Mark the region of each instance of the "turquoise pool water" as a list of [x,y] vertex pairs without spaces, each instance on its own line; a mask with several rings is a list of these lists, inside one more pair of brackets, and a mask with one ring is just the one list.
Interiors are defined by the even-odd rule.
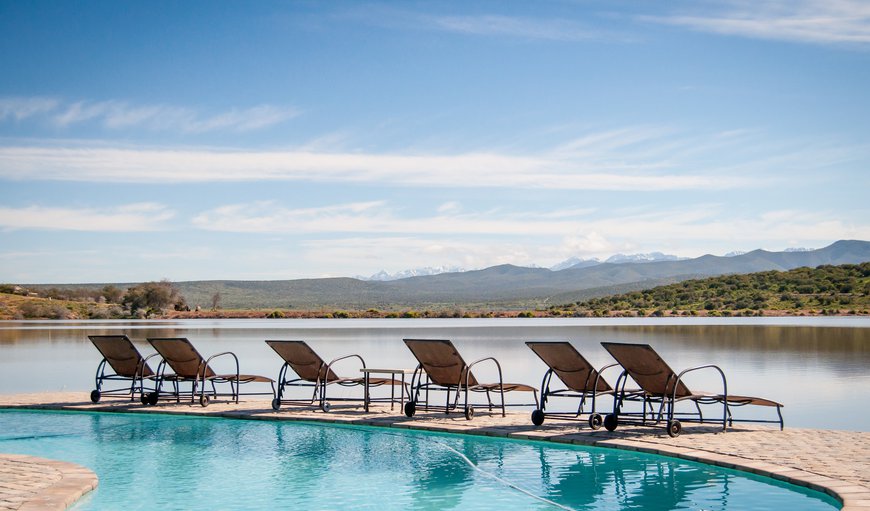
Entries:
[[510,510],[590,509],[697,510],[746,509],[831,510],[839,506],[828,496],[752,475],[700,464],[623,451],[469,436],[397,431],[393,429],[159,415],[28,411],[4,410],[0,412],[0,452],[28,454],[73,462],[89,467],[101,478],[99,488],[80,502],[74,510],[250,510],[303,509],[310,510],[375,509],[380,511],[417,509]]

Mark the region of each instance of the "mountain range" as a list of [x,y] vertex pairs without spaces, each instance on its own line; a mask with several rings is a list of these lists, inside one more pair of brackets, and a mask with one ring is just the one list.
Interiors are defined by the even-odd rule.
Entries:
[[221,305],[225,308],[286,308],[303,309],[336,308],[361,309],[376,308],[383,309],[409,307],[463,307],[526,308],[573,302],[578,300],[648,288],[694,278],[772,270],[785,270],[806,266],[853,264],[870,261],[870,241],[843,240],[818,250],[772,252],[757,250],[729,257],[706,255],[694,259],[615,262],[598,262],[580,261],[564,269],[531,268],[505,264],[478,270],[414,276],[392,280],[362,280],[355,278],[328,278],[273,281],[205,281],[175,282],[178,288],[191,305],[208,305],[215,292],[221,293]]
[[[687,258],[656,252],[643,254],[616,254],[603,261],[597,258],[585,259],[577,257],[572,257],[548,268],[553,271],[558,271],[569,268],[587,267],[605,263],[622,263],[629,262],[640,263],[649,262],[683,260]],[[360,280],[369,281],[388,281],[417,276],[428,276],[449,273],[464,272],[468,270],[458,267],[438,266],[440,267],[427,267],[412,269],[391,273],[382,270],[368,277],[359,276],[353,277]],[[541,268],[538,266],[529,266],[533,268]]]

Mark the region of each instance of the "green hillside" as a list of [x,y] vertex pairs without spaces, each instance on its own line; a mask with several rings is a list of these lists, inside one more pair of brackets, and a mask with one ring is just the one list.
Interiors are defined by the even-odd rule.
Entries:
[[[522,311],[547,308],[551,305],[583,301],[598,297],[628,293],[692,279],[766,271],[783,271],[795,268],[825,265],[858,264],[870,261],[870,241],[842,240],[820,249],[798,252],[771,252],[759,250],[732,257],[706,255],[694,259],[640,263],[603,263],[557,270],[501,265],[479,270],[413,277],[390,281],[367,281],[351,278],[325,278],[267,281],[214,280],[173,282],[175,287],[191,308],[211,309],[215,297],[219,297],[220,308],[243,310],[276,309],[299,311],[324,310],[362,310],[401,311],[409,308],[442,311],[460,308],[480,310]],[[21,284],[25,288],[41,295],[69,298],[71,293],[97,299],[103,289],[112,287],[124,290],[136,284],[122,283],[92,283],[88,284]]]
[[779,314],[870,314],[870,263],[835,266],[804,267],[786,271],[773,271],[690,280],[639,291],[581,301],[566,305],[549,307],[553,315],[587,316],[706,315],[717,316]]

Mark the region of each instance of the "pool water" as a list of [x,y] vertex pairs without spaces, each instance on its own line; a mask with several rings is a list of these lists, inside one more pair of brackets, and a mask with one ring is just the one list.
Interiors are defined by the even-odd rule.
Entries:
[[0,452],[33,455],[77,463],[93,470],[101,480],[97,489],[74,506],[75,511],[120,509],[203,510],[343,509],[420,510],[636,509],[653,510],[787,509],[791,511],[838,509],[837,502],[825,495],[750,474],[674,459],[625,451],[483,437],[407,431],[382,428],[161,415],[3,410],[0,414]]

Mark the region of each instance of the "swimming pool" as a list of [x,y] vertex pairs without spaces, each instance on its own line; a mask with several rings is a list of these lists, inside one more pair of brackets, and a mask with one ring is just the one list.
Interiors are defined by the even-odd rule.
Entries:
[[75,511],[117,509],[204,510],[313,509],[376,509],[380,511],[416,509],[647,509],[752,509],[831,510],[839,507],[835,500],[822,494],[755,475],[686,461],[625,451],[483,437],[394,430],[383,428],[210,418],[168,415],[0,410],[0,452],[33,455],[78,463],[91,469],[100,477],[100,486],[76,505]]

